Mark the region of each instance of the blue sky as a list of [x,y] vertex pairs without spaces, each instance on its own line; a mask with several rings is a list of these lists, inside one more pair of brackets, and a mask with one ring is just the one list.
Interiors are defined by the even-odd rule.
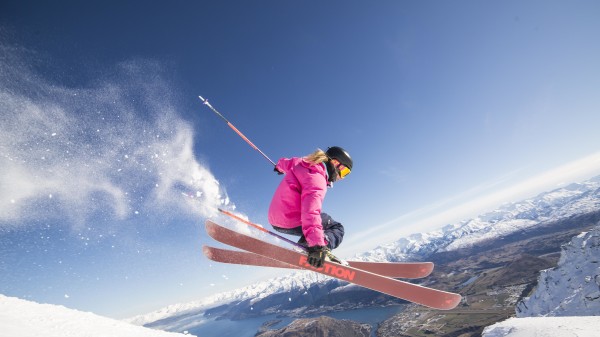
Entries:
[[[265,226],[268,205],[279,180],[268,163],[237,136],[197,98],[203,95],[270,157],[300,156],[331,145],[345,146],[356,162],[352,174],[328,192],[324,209],[347,227],[347,236],[338,253],[348,256],[411,233],[430,230],[573,181],[578,181],[600,174],[600,97],[599,4],[595,1],[456,1],[300,2],[266,1],[172,2],[157,5],[144,2],[61,2],[3,1],[0,5],[0,121],[0,293],[89,311],[121,318],[232,289],[282,272],[211,264],[201,254],[200,245],[210,243],[201,226],[208,217],[226,221],[214,214],[214,205],[233,208]],[[198,196],[202,204],[181,195],[182,191]]]

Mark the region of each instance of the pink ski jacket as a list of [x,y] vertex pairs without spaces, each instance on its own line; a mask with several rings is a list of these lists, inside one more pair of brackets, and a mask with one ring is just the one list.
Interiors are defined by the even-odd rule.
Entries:
[[312,164],[301,158],[281,158],[275,167],[286,174],[276,190],[269,208],[268,219],[271,225],[282,228],[293,228],[301,226],[304,235],[309,246],[319,245],[326,246],[321,219],[322,204],[327,190],[327,171],[324,164]]

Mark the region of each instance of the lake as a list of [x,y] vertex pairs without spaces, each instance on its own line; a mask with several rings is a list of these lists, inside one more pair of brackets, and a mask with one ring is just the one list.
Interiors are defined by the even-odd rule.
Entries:
[[[204,321],[201,325],[187,329],[188,332],[199,337],[254,337],[261,326],[266,322],[276,320],[282,321],[270,327],[270,329],[278,329],[288,325],[297,318],[293,317],[277,317],[277,315],[269,315],[260,317],[235,321],[229,320],[212,320]],[[307,317],[328,316],[337,319],[347,319],[362,323],[369,323],[373,328],[372,337],[374,335],[377,324],[402,311],[405,306],[391,306],[380,308],[368,308],[328,313]]]

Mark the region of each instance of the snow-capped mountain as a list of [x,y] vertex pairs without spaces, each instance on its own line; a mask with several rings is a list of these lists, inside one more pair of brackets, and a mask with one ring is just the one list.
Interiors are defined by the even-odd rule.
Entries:
[[[574,184],[545,193],[523,201],[504,205],[498,209],[469,220],[446,226],[436,231],[414,235],[400,239],[392,244],[377,248],[358,257],[363,260],[381,261],[424,260],[434,253],[441,252],[448,252],[462,248],[471,247],[486,240],[506,236],[512,233],[536,229],[542,224],[550,223],[557,220],[598,211],[600,207],[600,176],[584,182]],[[271,304],[276,303],[281,308],[282,296],[299,305],[310,305],[309,300],[298,295],[309,293],[313,295],[316,291],[315,287],[327,287],[327,294],[343,284],[328,279],[323,283],[324,278],[313,273],[297,272],[286,276],[277,278],[231,292],[216,295],[199,302],[173,305],[153,313],[132,318],[130,322],[174,329],[175,323],[181,332],[181,326],[192,323],[192,318],[213,313],[218,315],[220,311],[212,309],[222,306],[232,310],[237,305],[251,306],[272,296]],[[265,303],[261,303],[266,314],[273,309]],[[286,310],[295,310],[291,307]]]
[[434,252],[450,251],[475,245],[483,241],[504,236],[515,232],[529,229],[541,223],[545,223],[575,215],[588,213],[600,209],[600,176],[581,183],[574,183],[562,188],[557,189],[520,202],[506,204],[495,210],[481,215],[476,218],[445,226],[439,230],[427,233],[415,234],[361,255],[362,259],[377,261],[396,261],[422,259]]
[[557,267],[542,272],[538,280],[538,286],[533,294],[519,303],[516,310],[518,317],[553,316],[595,316],[600,315],[600,225],[592,230],[574,237],[568,244],[563,245],[560,259]]
[[[146,314],[133,317],[126,320],[127,322],[138,325],[145,325],[154,322],[153,327],[159,328],[163,328],[167,327],[171,330],[185,330],[189,323],[196,324],[198,318],[196,313],[201,312],[203,315],[206,310],[229,303],[236,302],[249,301],[250,306],[254,302],[258,301],[272,294],[285,293],[295,290],[296,291],[309,288],[314,283],[321,282],[328,277],[315,273],[299,271],[300,272],[294,272],[285,276],[279,277],[228,292],[216,294],[199,301],[170,305],[157,311]],[[174,317],[180,317],[176,320],[170,320],[164,324],[159,321]]]

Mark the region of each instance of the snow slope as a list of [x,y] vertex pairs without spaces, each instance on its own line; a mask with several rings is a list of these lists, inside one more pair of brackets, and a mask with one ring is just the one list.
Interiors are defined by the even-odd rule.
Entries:
[[600,326],[600,317],[593,317],[587,316],[585,317],[539,317],[517,318],[512,318],[485,328],[482,337],[584,337],[594,337],[599,336]]
[[0,337],[122,337],[166,337],[191,336],[182,334],[160,331],[133,325],[123,322],[103,317],[90,313],[77,311],[60,306],[45,304],[41,304],[12,297],[0,296]]

